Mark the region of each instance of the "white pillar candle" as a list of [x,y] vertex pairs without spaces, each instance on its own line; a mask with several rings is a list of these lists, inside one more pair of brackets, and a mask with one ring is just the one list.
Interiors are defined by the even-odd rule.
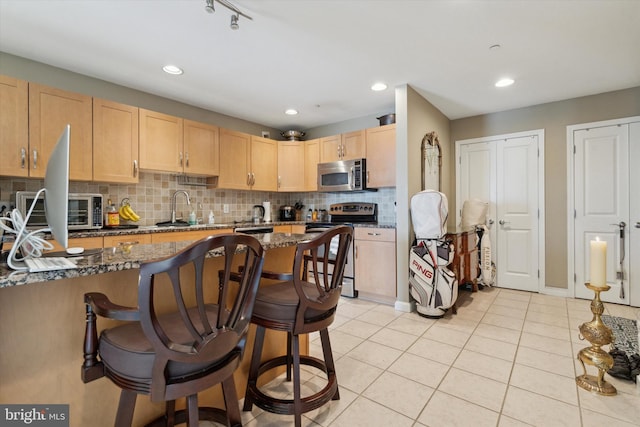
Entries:
[[607,243],[604,241],[600,241],[597,236],[595,240],[590,241],[590,283],[592,286],[603,287],[606,285],[606,259]]

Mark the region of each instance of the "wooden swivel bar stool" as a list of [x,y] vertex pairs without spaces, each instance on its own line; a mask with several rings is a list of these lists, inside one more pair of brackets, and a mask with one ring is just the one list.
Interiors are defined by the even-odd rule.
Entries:
[[[234,426],[241,426],[240,408],[232,375],[241,362],[264,259],[264,250],[256,238],[241,234],[208,236],[175,255],[161,260],[145,262],[141,265],[138,286],[138,307],[126,307],[113,304],[103,293],[85,293],[87,320],[82,378],[85,383],[105,376],[122,389],[115,423],[116,427],[131,426],[137,394],[149,394],[152,402],[166,401],[166,414],[148,425],[172,426],[186,421],[190,427],[198,426],[199,418]],[[221,383],[227,412],[215,408],[199,408],[197,394],[219,383]],[[102,331],[98,342],[95,315],[129,322]],[[205,265],[205,258],[211,250],[225,264],[220,276]],[[175,412],[175,400],[184,396],[187,400],[187,410]],[[232,269],[239,261],[243,267],[240,275],[232,273]],[[158,307],[169,305],[172,309],[162,313]],[[205,295],[214,295],[209,298],[215,302],[205,302]],[[96,419],[96,426],[103,423]],[[216,287],[216,276],[220,280]]]
[[[251,322],[257,326],[256,334],[243,410],[249,412],[254,404],[267,411],[279,414],[295,415],[295,426],[301,426],[301,414],[318,408],[331,400],[339,400],[338,386],[327,326],[333,322],[340,296],[343,274],[349,248],[353,237],[352,228],[345,226],[336,226],[308,241],[299,243],[296,249],[292,274],[288,276],[289,280],[266,286],[261,286],[258,292]],[[259,376],[272,369],[283,365],[287,367],[287,380],[291,380],[291,365],[293,369],[293,399],[279,399],[263,393],[257,386]],[[287,354],[264,362],[260,363],[266,328],[287,332],[288,336]],[[327,376],[327,384],[322,390],[310,396],[301,397],[300,364],[312,366],[325,372]],[[324,360],[300,354],[299,335],[320,331]],[[274,278],[273,273],[264,272],[263,277]],[[329,271],[333,274],[319,274]]]

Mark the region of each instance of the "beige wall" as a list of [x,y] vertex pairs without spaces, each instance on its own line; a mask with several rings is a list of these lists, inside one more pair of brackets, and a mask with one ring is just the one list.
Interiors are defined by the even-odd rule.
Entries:
[[[410,200],[412,196],[421,190],[421,162],[420,151],[422,139],[427,132],[436,131],[443,149],[443,157],[451,156],[451,143],[449,119],[407,84],[396,88],[397,129],[396,134],[396,186],[397,208],[396,220],[397,232],[397,302],[402,303],[409,303],[408,286],[408,259],[410,246],[414,237],[411,225],[410,210]],[[449,195],[453,186],[450,171],[447,165],[442,172],[442,192]]]
[[0,74],[1,74],[66,90],[84,94],[151,110],[206,123],[259,136],[263,130],[268,131],[273,139],[281,139],[280,130],[199,108],[189,105],[94,78],[5,53],[0,51]]
[[[450,149],[453,154],[455,141],[537,129],[545,129],[545,206],[546,234],[545,243],[546,285],[552,287],[567,288],[567,189],[566,126],[571,125],[640,115],[640,86],[629,89],[533,106],[514,110],[455,120],[451,121],[451,132]],[[452,180],[455,176],[455,159],[451,155],[446,157]],[[455,203],[455,185],[451,187],[450,197]]]

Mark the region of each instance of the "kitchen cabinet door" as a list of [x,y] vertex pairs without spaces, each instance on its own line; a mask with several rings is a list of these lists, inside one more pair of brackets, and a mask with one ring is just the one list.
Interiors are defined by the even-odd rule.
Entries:
[[47,163],[51,153],[64,129],[67,124],[71,124],[70,143],[70,180],[90,181],[93,177],[92,134],[92,97],[65,91],[34,83],[29,83],[29,145],[31,157],[30,172],[30,177],[44,177]]
[[356,227],[354,231],[354,238],[355,254],[354,259],[355,275],[355,286],[361,298],[386,303],[394,303],[396,296],[396,256],[395,229]]
[[251,171],[252,175],[251,186],[252,190],[269,191],[277,191],[278,187],[278,144],[276,140],[253,136],[251,138]]
[[284,192],[291,191],[305,191],[304,181],[305,171],[305,147],[304,142],[298,141],[278,141],[278,191]]
[[317,191],[317,166],[320,161],[320,139],[315,139],[304,142],[304,191]]
[[342,151],[341,149],[341,160],[345,160],[363,158],[366,156],[365,133],[364,129],[352,132],[341,134]]
[[246,190],[250,188],[250,164],[251,136],[247,134],[220,128],[220,172],[218,180],[218,188]]
[[144,109],[139,109],[139,121],[140,129],[139,133],[140,143],[140,168],[148,170],[179,173],[183,171],[184,157],[182,149],[183,147],[183,120],[180,118]]
[[28,82],[10,77],[0,75],[0,147],[2,147],[2,154],[0,158],[0,175],[8,176],[25,177],[29,176],[28,103]]
[[320,138],[320,159],[321,163],[331,162],[334,161],[341,160],[341,155],[342,145],[341,134],[332,136]]
[[396,159],[396,144],[395,140],[396,134],[396,124],[389,125],[372,128],[366,130],[366,140],[367,182],[367,186],[371,188],[390,187],[395,187]]
[[93,98],[93,180],[104,182],[135,183],[139,182],[139,134],[139,115],[138,108],[101,99]]
[[215,176],[219,175],[219,130],[216,126],[184,119],[184,173],[191,175],[211,176]]

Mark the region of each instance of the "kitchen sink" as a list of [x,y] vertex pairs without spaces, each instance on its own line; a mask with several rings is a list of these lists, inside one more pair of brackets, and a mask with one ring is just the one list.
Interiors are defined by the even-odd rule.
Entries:
[[188,227],[189,223],[185,221],[178,220],[174,222],[168,221],[156,223],[156,226],[161,227]]

